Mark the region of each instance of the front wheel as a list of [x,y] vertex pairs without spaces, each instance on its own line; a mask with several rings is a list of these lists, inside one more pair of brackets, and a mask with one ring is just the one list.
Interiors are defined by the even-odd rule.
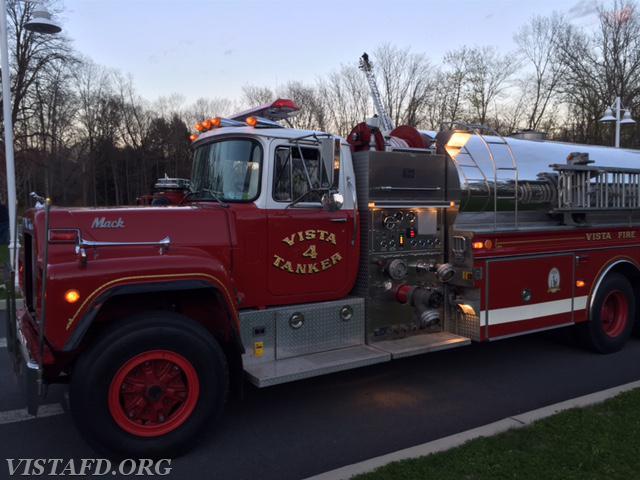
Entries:
[[228,388],[228,374],[225,356],[215,339],[202,327],[189,319],[170,312],[154,312],[125,320],[122,326],[109,332],[95,345],[81,356],[73,372],[70,390],[71,410],[78,427],[88,440],[98,448],[114,453],[138,456],[158,456],[178,454],[188,448],[207,424],[222,412]]
[[581,337],[588,347],[600,353],[612,353],[620,350],[628,340],[634,325],[636,306],[634,291],[628,280],[623,275],[612,273],[605,277],[597,292],[593,302],[589,321],[580,326]]

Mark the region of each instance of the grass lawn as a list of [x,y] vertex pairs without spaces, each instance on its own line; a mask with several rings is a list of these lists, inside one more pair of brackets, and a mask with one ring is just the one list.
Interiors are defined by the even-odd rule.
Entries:
[[640,478],[640,389],[622,394],[604,403],[587,408],[570,410],[537,422],[530,426],[506,432],[493,437],[476,439],[454,449],[420,458],[392,463],[373,472],[353,477],[358,480],[432,480],[521,479],[544,480],[553,479],[600,480],[621,479],[628,480]]

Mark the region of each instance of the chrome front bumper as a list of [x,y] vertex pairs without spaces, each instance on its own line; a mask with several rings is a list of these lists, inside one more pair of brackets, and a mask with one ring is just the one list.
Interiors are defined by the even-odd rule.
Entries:
[[8,338],[8,342],[12,341],[12,345],[8,345],[8,350],[13,362],[14,370],[23,392],[28,413],[36,416],[40,402],[42,387],[42,369],[30,352],[28,342],[21,329],[20,320],[19,315],[12,315],[8,322],[14,321],[14,331],[15,335],[14,339]]

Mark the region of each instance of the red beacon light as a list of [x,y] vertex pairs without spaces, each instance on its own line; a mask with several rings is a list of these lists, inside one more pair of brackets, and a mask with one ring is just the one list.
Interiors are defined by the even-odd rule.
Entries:
[[255,107],[234,115],[229,119],[246,123],[249,117],[256,117],[259,119],[269,120],[273,122],[285,119],[293,115],[300,110],[300,109],[293,100],[287,99],[277,99],[276,101]]
[[281,115],[287,115],[287,116],[299,111],[300,109],[293,100],[287,99],[277,99],[271,106],[271,110],[274,114]]

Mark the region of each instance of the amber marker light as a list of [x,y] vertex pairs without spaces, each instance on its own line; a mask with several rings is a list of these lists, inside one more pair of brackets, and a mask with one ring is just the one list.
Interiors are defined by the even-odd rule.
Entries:
[[211,124],[213,128],[218,128],[221,126],[222,120],[220,117],[217,117],[210,119]]
[[484,243],[480,241],[476,242],[473,242],[472,245],[473,249],[480,249],[484,248]]
[[191,136],[189,137],[192,142],[196,141],[199,137],[197,134],[191,134],[193,135],[189,135]]
[[211,120],[205,120],[202,122],[202,126],[203,126],[205,130],[209,130],[212,128],[212,124]]
[[576,287],[581,288],[585,287],[586,284],[585,281],[581,280],[577,280],[576,283]]
[[199,132],[203,132],[205,129],[203,124],[201,123],[197,123],[194,128]]
[[254,128],[258,123],[258,119],[255,117],[251,116],[246,119],[247,126],[248,125]]
[[74,304],[75,303],[80,299],[80,295],[78,290],[74,289],[72,289],[67,291],[64,295],[65,300],[70,304]]

